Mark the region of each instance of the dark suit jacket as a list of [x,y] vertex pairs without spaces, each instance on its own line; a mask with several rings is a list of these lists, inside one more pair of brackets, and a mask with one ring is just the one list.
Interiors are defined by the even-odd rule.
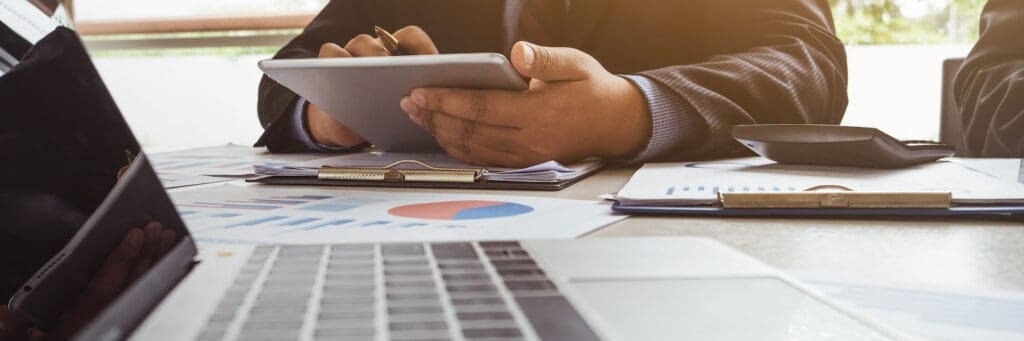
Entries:
[[960,109],[965,143],[972,156],[1024,156],[1024,3],[1019,0],[989,0],[982,14],[980,39],[964,63],[955,79],[954,92]]
[[[827,0],[584,0],[572,2],[569,15],[569,45],[591,54],[613,73],[644,75],[673,90],[706,123],[690,131],[703,135],[694,145],[681,146],[671,155],[671,159],[698,158],[736,154],[744,149],[732,140],[730,130],[732,125],[756,123],[839,123],[847,105],[847,79],[845,49],[835,35]],[[442,53],[469,52],[503,52],[506,48],[503,41],[504,0],[333,0],[302,33],[280,51],[275,58],[314,58],[321,44],[329,41],[344,46],[349,39],[361,33],[369,33],[374,25],[395,29],[409,25],[419,25],[430,35]],[[285,139],[292,120],[282,119],[298,96],[265,77],[259,87],[259,116],[266,130],[258,145],[265,144],[273,151],[301,150],[299,143]]]

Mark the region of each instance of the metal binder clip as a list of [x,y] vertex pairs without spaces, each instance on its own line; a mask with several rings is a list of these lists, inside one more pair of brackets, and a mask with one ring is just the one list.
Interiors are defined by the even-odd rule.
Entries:
[[838,185],[821,185],[809,188],[801,192],[769,193],[719,193],[719,200],[724,208],[947,208],[951,206],[952,196],[950,192],[859,192],[847,187]]
[[[435,167],[417,160],[401,160],[380,168],[339,168],[323,167],[318,172],[318,179],[325,180],[360,181],[401,182],[434,182],[457,183],[474,183],[483,175],[487,173],[487,169],[464,169]],[[413,164],[426,169],[398,169],[402,164]]]

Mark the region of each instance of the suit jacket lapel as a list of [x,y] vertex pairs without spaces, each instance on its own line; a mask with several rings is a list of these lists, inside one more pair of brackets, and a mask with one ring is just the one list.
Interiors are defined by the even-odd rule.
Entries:
[[570,47],[581,47],[605,13],[609,0],[571,0],[568,16],[568,29],[566,33],[566,45]]

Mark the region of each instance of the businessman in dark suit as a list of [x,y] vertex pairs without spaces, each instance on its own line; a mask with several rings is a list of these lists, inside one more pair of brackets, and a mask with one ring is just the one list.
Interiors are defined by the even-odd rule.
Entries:
[[955,78],[954,91],[961,114],[963,133],[966,145],[972,155],[994,157],[1024,157],[1024,4],[1019,0],[990,0],[984,8],[981,20],[981,34],[979,40],[969,55]]
[[[845,49],[835,36],[827,0],[505,0],[390,0],[380,1],[332,0],[298,37],[283,48],[274,58],[349,57],[388,55],[379,40],[367,35],[374,25],[400,29],[396,34],[412,53],[509,52],[514,68],[531,80],[529,89],[521,92],[484,90],[417,89],[400,103],[411,119],[433,134],[442,147],[454,157],[481,165],[522,166],[549,160],[568,162],[594,156],[626,161],[720,157],[747,153],[729,135],[732,125],[762,123],[839,123],[847,105]],[[264,77],[260,85],[258,112],[266,131],[256,145],[267,145],[272,151],[345,150],[364,144],[362,138],[289,90]]]

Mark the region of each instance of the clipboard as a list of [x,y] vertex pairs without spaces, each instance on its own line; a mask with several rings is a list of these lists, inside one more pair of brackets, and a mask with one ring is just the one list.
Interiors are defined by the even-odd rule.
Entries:
[[[566,188],[599,171],[602,167],[598,167],[574,178],[553,182],[492,181],[483,178],[489,171],[485,168],[449,168],[435,167],[417,160],[401,160],[382,167],[321,167],[316,170],[316,176],[289,176],[271,175],[249,178],[245,182],[278,185],[336,186],[349,187],[393,187],[416,188],[459,189],[506,190],[557,191]],[[403,169],[401,166],[411,164],[421,167],[420,169]]]
[[1024,213],[1024,187],[1009,177],[1011,167],[1016,174],[1016,160],[1005,162],[968,163],[955,159],[923,164],[902,169],[869,169],[845,167],[781,164],[759,157],[718,160],[648,164],[639,169],[618,193],[613,209],[619,213],[695,216],[813,216],[898,217],[1011,216],[1018,220]]
[[726,208],[719,206],[651,206],[637,205],[625,206],[620,203],[615,203],[612,207],[613,211],[624,214],[645,215],[703,216],[716,217],[821,217],[825,216],[836,217],[1001,217],[1011,217],[1017,220],[1024,216],[1024,205],[1006,206],[957,206],[946,208],[777,208]]
[[870,216],[905,217],[997,216],[1024,217],[1024,205],[958,205],[953,203],[952,193],[946,192],[857,192],[841,186],[819,186],[800,192],[764,193],[731,192],[718,194],[719,202],[714,205],[673,206],[653,205],[627,205],[617,201],[612,208],[615,212],[630,214],[682,215],[688,216],[783,217],[831,216],[866,217]]

